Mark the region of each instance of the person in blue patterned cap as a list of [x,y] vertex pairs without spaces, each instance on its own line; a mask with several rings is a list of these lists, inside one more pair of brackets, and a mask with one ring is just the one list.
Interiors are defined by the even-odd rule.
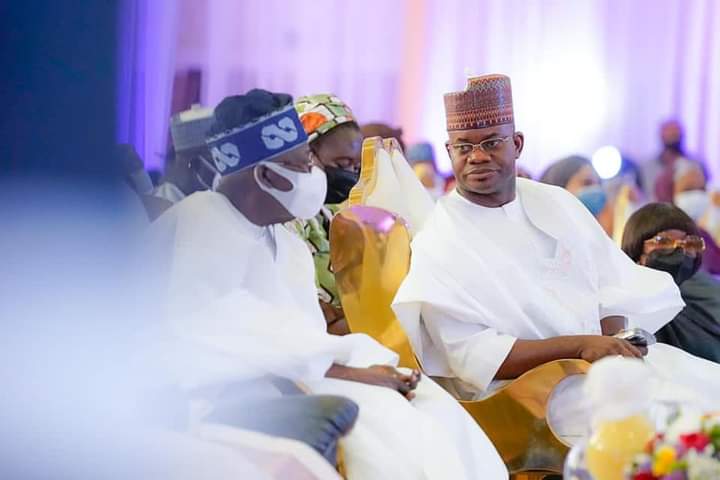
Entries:
[[189,389],[204,405],[217,406],[217,394],[235,382],[256,380],[271,374],[303,383],[314,394],[340,395],[356,402],[360,410],[355,426],[341,442],[349,478],[435,479],[506,478],[508,473],[491,443],[464,409],[446,391],[417,371],[396,368],[398,356],[364,334],[338,336],[329,334],[317,298],[313,260],[305,243],[282,224],[296,218],[309,219],[319,212],[326,197],[327,179],[310,149],[307,135],[289,96],[255,89],[244,95],[228,97],[217,106],[207,142],[218,176],[215,191],[197,192],[175,205],[155,224],[159,236],[170,235],[170,273],[168,281],[167,322],[172,331],[206,355],[206,362],[194,359],[178,375],[178,384]]

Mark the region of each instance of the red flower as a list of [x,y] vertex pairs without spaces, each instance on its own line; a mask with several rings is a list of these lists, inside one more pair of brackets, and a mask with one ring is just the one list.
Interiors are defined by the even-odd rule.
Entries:
[[653,476],[652,473],[648,472],[638,472],[640,473],[635,473],[633,477],[632,476],[632,480],[657,480],[657,477]]
[[691,433],[693,434],[679,435],[680,443],[688,449],[693,449],[697,451],[703,451],[710,442],[711,440],[708,436],[702,433]]

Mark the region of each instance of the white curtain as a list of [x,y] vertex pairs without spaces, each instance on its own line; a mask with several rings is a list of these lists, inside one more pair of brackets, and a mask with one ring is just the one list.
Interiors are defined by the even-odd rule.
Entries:
[[401,1],[372,0],[356,1],[315,0],[311,2],[280,0],[208,0],[208,52],[206,101],[215,106],[225,95],[242,93],[254,87],[291,93],[295,96],[326,92],[341,93],[365,121],[383,120],[399,121],[395,101],[399,87],[399,70],[396,63],[402,54],[402,21],[405,4]]
[[316,0],[307,3],[288,0],[184,0],[182,25],[204,17],[203,38],[183,38],[183,46],[202,45],[200,49],[181,52],[206,71],[205,102],[213,106],[225,95],[241,93],[255,86],[300,95],[332,90],[349,103],[362,122],[383,121],[404,127],[407,141],[430,139],[448,168],[442,144],[446,140],[442,94],[463,88],[466,73],[507,73],[513,80],[517,126],[526,133],[526,150],[520,162],[536,173],[561,156],[573,153],[592,154],[600,145],[613,144],[640,162],[649,159],[658,151],[657,126],[664,119],[677,116],[686,126],[688,151],[706,160],[710,169],[720,178],[720,4],[714,0],[478,0]]
[[688,151],[705,159],[716,175],[720,175],[720,6],[715,0],[587,0],[580,1],[486,0],[479,2],[456,0],[430,0],[427,27],[429,49],[424,73],[417,77],[425,79],[423,101],[424,121],[420,134],[429,136],[436,142],[444,142],[442,93],[463,88],[465,68],[472,73],[502,72],[512,76],[517,127],[525,132],[527,144],[522,162],[537,173],[560,156],[575,153],[592,154],[600,145],[615,145],[639,161],[645,161],[658,150],[658,122],[674,116],[686,124]]

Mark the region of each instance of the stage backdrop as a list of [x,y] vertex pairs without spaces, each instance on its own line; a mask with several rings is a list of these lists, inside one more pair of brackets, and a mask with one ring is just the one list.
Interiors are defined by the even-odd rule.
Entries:
[[[176,9],[169,7],[163,22],[176,15],[178,33],[174,45],[159,45],[168,35],[145,35],[148,48],[171,55],[178,69],[199,68],[203,71],[203,101],[212,106],[227,94],[240,93],[257,86],[298,95],[330,91],[348,101],[362,122],[383,121],[404,127],[406,141],[430,139],[438,148],[444,169],[448,167],[442,148],[445,140],[442,93],[462,89],[466,74],[505,73],[512,77],[518,128],[526,134],[526,149],[520,162],[536,173],[558,157],[573,153],[590,154],[601,145],[614,144],[639,161],[650,159],[658,149],[657,126],[661,120],[675,116],[686,125],[688,149],[705,160],[720,178],[720,3],[713,0],[371,0],[356,1],[340,0],[178,0]],[[169,107],[163,98],[144,98],[153,105],[144,114]],[[145,66],[146,71],[164,66],[162,62]],[[166,133],[145,131],[146,136]]]

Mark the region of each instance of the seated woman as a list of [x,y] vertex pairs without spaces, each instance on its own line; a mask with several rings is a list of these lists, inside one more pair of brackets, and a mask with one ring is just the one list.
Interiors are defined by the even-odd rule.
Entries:
[[699,228],[699,233],[703,238],[706,244],[706,249],[703,259],[703,270],[715,275],[720,274],[720,248],[718,244],[720,240],[720,193],[716,191],[711,193],[707,191],[707,176],[701,164],[681,158],[675,162],[672,188],[674,193],[673,203],[685,212],[691,218],[695,221]]
[[686,213],[674,205],[663,203],[652,203],[643,207],[633,214],[626,224],[621,248],[638,264],[667,272],[672,275],[679,287],[686,306],[674,319],[655,334],[658,341],[675,346],[697,356],[720,363],[720,283],[707,273],[699,270],[702,261],[705,245],[697,226]]
[[359,179],[363,136],[350,108],[336,96],[329,94],[318,94],[301,98],[296,101],[295,106],[309,139],[309,144],[318,164],[326,173],[328,185],[325,206],[316,217],[308,221],[295,220],[292,225],[306,242],[312,251],[315,264],[319,301],[328,325],[328,333],[342,335],[349,332],[335,283],[335,279],[330,264],[329,226],[334,215],[348,198],[350,191]]
[[581,156],[574,155],[558,161],[550,165],[541,176],[540,182],[561,187],[567,190],[574,195],[586,206],[608,234],[612,236],[613,228],[613,208],[601,184],[600,178],[589,159]]

